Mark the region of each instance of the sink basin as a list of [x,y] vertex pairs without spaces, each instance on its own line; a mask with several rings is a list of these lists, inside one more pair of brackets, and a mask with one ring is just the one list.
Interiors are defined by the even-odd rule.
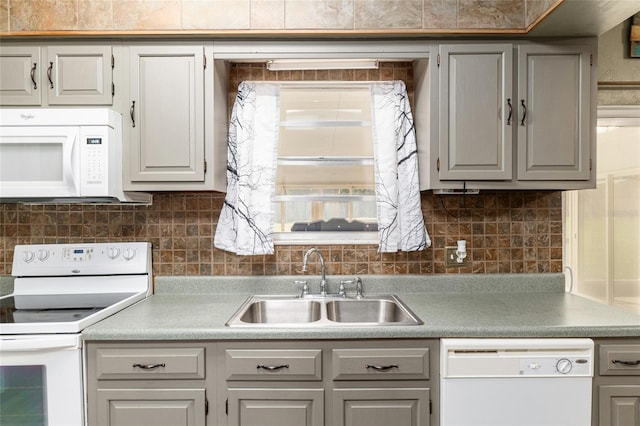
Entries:
[[315,301],[300,299],[267,299],[252,302],[246,306],[239,318],[241,322],[254,324],[277,323],[281,324],[294,323],[308,323],[318,321],[321,317],[321,304]]
[[317,297],[311,296],[303,298],[296,296],[286,296],[259,295],[249,297],[225,325],[232,327],[244,326],[249,327],[272,327],[281,326],[290,327],[361,326],[421,325],[422,321],[399,299],[393,295],[373,295],[358,299],[354,298],[334,297]]
[[335,300],[327,302],[326,306],[327,312],[327,319],[331,321],[343,323],[370,323],[381,324],[396,323],[409,324],[418,322],[415,316],[405,307],[399,301],[391,299],[348,299],[346,300]]

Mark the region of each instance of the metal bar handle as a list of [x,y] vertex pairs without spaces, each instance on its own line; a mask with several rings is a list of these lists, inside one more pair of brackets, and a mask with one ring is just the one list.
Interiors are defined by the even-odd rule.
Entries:
[[35,74],[37,67],[37,63],[33,63],[30,74],[31,80],[33,84],[33,88],[36,89],[37,89],[37,84],[35,78]]
[[507,125],[511,126],[511,121],[513,109],[511,101],[511,97],[507,99],[507,104],[509,108],[509,112],[507,120]]
[[135,101],[132,101],[132,104],[130,108],[130,115],[132,122],[132,127],[135,127]]
[[289,364],[283,364],[281,365],[270,366],[268,365],[257,365],[257,369],[263,369],[269,371],[275,371],[280,370],[286,368],[288,369],[289,368]]
[[50,62],[50,64],[47,70],[47,76],[50,83],[50,88],[53,89],[54,87],[53,81],[52,78],[53,62]]
[[135,368],[139,368],[145,370],[153,370],[163,366],[163,369],[166,365],[165,363],[147,364],[142,364],[136,363],[132,365]]
[[612,363],[617,364],[628,366],[636,366],[640,365],[640,360],[631,361],[617,360],[612,360]]
[[369,369],[373,369],[379,371],[385,371],[390,370],[394,368],[398,368],[400,367],[396,364],[386,365],[383,366],[379,365],[366,364],[366,368]]
[[521,105],[523,108],[523,116],[521,122],[521,126],[525,126],[525,122],[527,114],[527,110],[524,99],[521,100]]

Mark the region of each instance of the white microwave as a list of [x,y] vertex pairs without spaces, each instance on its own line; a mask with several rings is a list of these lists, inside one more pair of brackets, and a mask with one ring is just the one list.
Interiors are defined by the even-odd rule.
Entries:
[[105,203],[116,202],[151,203],[151,194],[124,192],[122,182],[122,118],[120,114],[110,109],[103,108],[85,109],[59,108],[43,108],[17,109],[5,108],[0,110],[0,202],[84,202]]

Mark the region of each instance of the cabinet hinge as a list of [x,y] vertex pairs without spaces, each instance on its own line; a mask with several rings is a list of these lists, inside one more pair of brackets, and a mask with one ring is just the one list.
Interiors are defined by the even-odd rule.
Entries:
[[206,175],[207,169],[207,162],[205,159],[204,164],[204,172]]
[[440,171],[440,159],[438,158],[436,163],[436,167],[438,172]]
[[593,54],[590,54],[590,66],[594,65],[593,64]]
[[591,172],[592,168],[592,160],[590,157],[589,162],[589,169]]
[[113,54],[111,57],[111,66],[113,70],[115,67],[115,58]]
[[429,400],[429,413],[430,415],[433,414],[432,407],[432,400]]
[[203,69],[206,69],[207,65],[207,58],[205,54],[203,54]]
[[207,416],[209,412],[209,404],[208,399],[205,399],[205,416]]
[[225,413],[228,417],[228,407],[229,409],[228,402],[228,397],[225,402]]
[[440,67],[440,55],[438,52],[437,57],[437,66]]
[[111,91],[112,97],[115,95],[115,85],[113,82],[112,85]]

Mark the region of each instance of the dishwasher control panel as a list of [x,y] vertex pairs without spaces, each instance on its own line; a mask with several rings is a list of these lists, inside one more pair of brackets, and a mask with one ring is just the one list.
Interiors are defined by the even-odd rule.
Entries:
[[563,376],[580,377],[592,377],[594,368],[593,363],[593,341],[589,339],[442,339],[441,377],[455,378],[470,377],[559,377]]

